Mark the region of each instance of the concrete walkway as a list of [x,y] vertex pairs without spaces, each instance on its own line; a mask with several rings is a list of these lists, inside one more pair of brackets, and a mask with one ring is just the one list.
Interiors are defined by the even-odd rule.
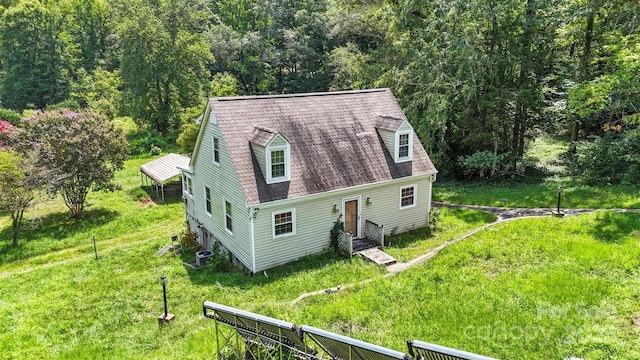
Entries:
[[[407,269],[427,261],[434,257],[443,249],[469,237],[485,229],[504,222],[527,218],[536,218],[550,216],[557,209],[545,208],[518,208],[496,207],[459,204],[455,204],[433,201],[432,206],[436,207],[459,208],[484,211],[498,215],[497,219],[493,222],[484,225],[468,232],[452,240],[446,242],[424,254],[407,262],[397,263],[387,266],[388,273],[383,276],[385,278],[392,276]],[[341,285],[332,288],[320,290],[314,292],[302,294],[290,303],[294,304],[308,297],[325,294],[329,294],[358,286],[362,286],[374,280],[368,279],[356,283]],[[567,216],[571,216],[588,213],[609,211],[621,213],[631,212],[632,213],[640,213],[640,209],[567,209],[561,208],[561,213]]]

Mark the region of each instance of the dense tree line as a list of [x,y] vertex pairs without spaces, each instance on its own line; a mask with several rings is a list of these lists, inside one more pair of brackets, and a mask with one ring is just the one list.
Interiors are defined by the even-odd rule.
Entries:
[[[191,120],[207,96],[304,92],[381,87],[390,87],[399,98],[409,118],[440,170],[453,174],[489,176],[520,171],[527,142],[541,132],[569,134],[574,144],[568,157],[577,167],[585,156],[603,152],[602,145],[627,143],[636,138],[640,101],[640,5],[637,1],[611,0],[305,0],[1,0],[0,5],[0,107],[20,111],[53,107],[90,108],[113,119],[133,118],[148,142],[162,142],[161,138],[176,137],[182,128],[181,143],[186,150],[195,131]],[[618,160],[633,158],[635,148],[617,146]],[[596,144],[591,135],[603,140]]]

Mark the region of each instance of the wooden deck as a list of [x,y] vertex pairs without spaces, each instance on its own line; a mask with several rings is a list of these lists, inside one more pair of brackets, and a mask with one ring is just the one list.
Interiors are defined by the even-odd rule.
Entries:
[[386,253],[378,248],[379,244],[377,244],[367,239],[353,239],[353,248],[355,252],[368,259],[380,265],[390,265],[396,263],[396,259]]

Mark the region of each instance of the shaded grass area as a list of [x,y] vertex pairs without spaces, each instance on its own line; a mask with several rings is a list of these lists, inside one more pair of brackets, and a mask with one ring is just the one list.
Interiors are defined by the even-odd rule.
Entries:
[[53,252],[78,247],[80,252],[92,250],[92,239],[94,235],[98,243],[120,238],[127,239],[126,241],[137,241],[145,239],[145,230],[165,227],[167,236],[181,230],[183,212],[180,198],[172,199],[162,204],[142,204],[136,192],[140,187],[139,166],[153,158],[145,156],[135,158],[126,162],[125,169],[116,173],[115,181],[123,188],[119,191],[90,193],[87,200],[87,206],[83,218],[77,220],[70,218],[69,212],[60,198],[47,201],[26,212],[20,236],[20,247],[14,248],[11,244],[12,228],[8,216],[0,217],[0,271],[11,262],[42,256],[42,262],[50,261],[57,256]]
[[568,149],[570,142],[568,138],[557,138],[546,136],[539,136],[529,144],[524,156],[535,161],[535,167],[524,174],[511,179],[462,181],[443,181],[439,179],[433,186],[433,200],[463,204],[528,208],[553,208],[557,207],[558,185],[563,187],[561,206],[568,208],[640,208],[640,189],[631,185],[612,185],[604,183],[596,187],[586,185],[568,176],[561,157]]
[[562,219],[553,218],[525,219],[497,225],[444,250],[433,260],[389,279],[379,279],[363,288],[322,298],[309,299],[306,306],[293,310],[293,316],[300,322],[336,331],[346,328],[351,336],[397,349],[403,349],[405,340],[414,338],[475,352],[503,359],[560,359],[571,356],[588,359],[640,359],[640,303],[640,214],[597,213]]
[[567,208],[640,208],[640,189],[629,185],[603,185],[599,187],[591,187],[586,185],[562,182],[553,182],[531,183],[505,180],[498,182],[483,181],[479,182],[461,181],[439,181],[434,184],[433,191],[433,199],[437,201],[464,204],[529,208],[553,208],[557,207],[558,186],[563,185],[561,207]]

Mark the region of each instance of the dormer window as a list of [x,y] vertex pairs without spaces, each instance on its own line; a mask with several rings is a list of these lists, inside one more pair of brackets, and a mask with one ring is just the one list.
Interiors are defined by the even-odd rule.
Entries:
[[266,165],[267,173],[267,183],[276,183],[290,180],[290,173],[289,154],[290,148],[288,142],[286,145],[270,146],[267,147],[267,167]]
[[283,135],[276,130],[260,126],[254,126],[254,130],[249,140],[251,146],[267,184],[289,181],[291,177],[290,170],[290,143]]
[[399,150],[398,155],[399,153],[399,158],[403,158],[408,157],[409,153],[409,134],[400,134],[399,137],[399,142],[398,147],[399,145]]
[[285,150],[284,149],[280,150],[271,150],[271,175],[272,179],[285,177]]
[[396,132],[395,151],[395,161],[397,162],[412,161],[412,132]]
[[377,120],[375,126],[386,147],[396,163],[411,161],[413,152],[413,129],[406,119],[380,115]]

